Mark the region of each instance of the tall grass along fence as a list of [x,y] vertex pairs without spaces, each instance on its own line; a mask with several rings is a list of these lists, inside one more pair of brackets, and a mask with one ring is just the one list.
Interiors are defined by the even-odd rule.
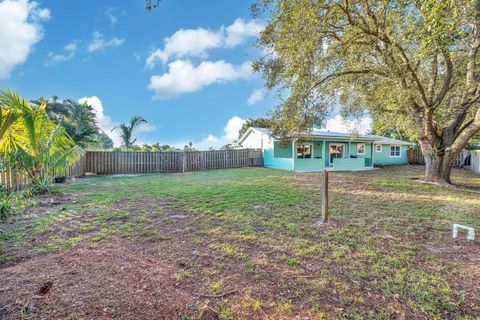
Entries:
[[263,165],[262,150],[254,149],[234,149],[232,150],[208,151],[172,152],[114,152],[92,151],[86,153],[86,167],[85,171],[100,174],[150,173],[176,173],[198,171],[217,169],[259,166]]

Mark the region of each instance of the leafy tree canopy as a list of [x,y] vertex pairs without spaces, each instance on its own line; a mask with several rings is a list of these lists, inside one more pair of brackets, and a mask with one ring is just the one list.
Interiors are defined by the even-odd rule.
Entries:
[[153,10],[154,8],[158,7],[161,1],[162,0],[145,0],[146,9],[149,11]]
[[46,115],[55,123],[61,125],[78,146],[85,148],[101,149],[104,145],[109,146],[112,141],[103,133],[101,131],[97,124],[96,116],[93,107],[85,103],[83,104],[79,103],[72,99],[65,99],[61,100],[56,95],[49,99],[40,98],[31,102],[36,105],[46,104]]
[[388,127],[396,128],[401,121],[406,121],[405,132],[412,124],[426,160],[426,180],[449,183],[452,163],[471,137],[480,130],[480,70],[479,66],[480,32],[480,0],[409,0],[264,0],[254,6],[254,15],[266,15],[269,20],[259,39],[259,48],[268,53],[254,64],[255,69],[263,73],[268,88],[288,92],[288,97],[281,102],[272,115],[272,130],[278,136],[293,134],[303,134],[324,120],[334,102],[340,100],[345,113],[369,111],[378,121],[378,126],[383,126],[390,119]]

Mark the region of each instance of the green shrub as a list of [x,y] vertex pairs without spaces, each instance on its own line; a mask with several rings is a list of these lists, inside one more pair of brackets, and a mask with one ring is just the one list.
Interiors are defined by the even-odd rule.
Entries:
[[19,212],[28,205],[29,201],[29,195],[27,192],[21,191],[7,192],[1,185],[0,188],[0,221],[6,222],[11,216]]
[[37,179],[33,182],[32,189],[32,193],[38,195],[48,193],[52,193],[53,188],[53,184],[50,178],[48,177],[42,177]]

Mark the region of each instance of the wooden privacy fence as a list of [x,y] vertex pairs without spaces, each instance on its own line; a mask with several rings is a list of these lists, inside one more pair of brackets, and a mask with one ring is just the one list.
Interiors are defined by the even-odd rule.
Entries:
[[171,152],[120,152],[98,151],[90,151],[86,153],[86,159],[85,172],[90,172],[98,174],[150,173],[173,173],[199,171],[206,170],[258,166],[263,165],[262,150],[254,149],[234,149],[232,150],[207,151]]
[[0,182],[3,190],[8,192],[9,191],[19,190],[26,187],[30,185],[30,180],[28,176],[11,168],[8,164],[2,164],[2,167],[0,171]]
[[[424,165],[425,165],[425,161],[422,153],[420,149],[409,149],[407,152],[407,160],[409,164]],[[454,162],[453,166],[456,167],[464,167],[466,158],[470,155],[470,151],[468,150],[463,150],[458,157]]]
[[[55,172],[55,176],[77,177],[82,176],[87,172],[99,174],[151,173],[175,173],[230,168],[257,166],[262,166],[263,162],[262,151],[258,149],[236,149],[232,150],[208,151],[176,152],[131,152],[87,151],[76,164],[72,165],[68,169]],[[30,186],[31,181],[26,174],[17,171],[9,167],[8,164],[4,164],[0,169],[0,183],[5,190],[9,191],[18,190]]]
[[[10,166],[6,163],[0,163],[1,166],[0,171],[0,184],[5,191],[14,191],[22,189],[29,187],[31,183],[30,179],[26,173],[18,171]],[[54,176],[59,176],[74,177],[81,176],[85,174],[85,156],[82,156],[75,164],[71,166],[66,169],[54,172]]]
[[421,150],[416,148],[417,149],[408,149],[407,154],[407,160],[409,164],[425,165],[425,161],[422,153]]

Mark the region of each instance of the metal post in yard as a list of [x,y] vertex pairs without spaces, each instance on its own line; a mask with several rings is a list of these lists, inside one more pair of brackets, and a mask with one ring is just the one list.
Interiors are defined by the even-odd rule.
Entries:
[[321,180],[322,202],[322,219],[320,222],[321,224],[328,223],[329,219],[328,206],[328,171],[324,170],[321,176],[322,176]]

